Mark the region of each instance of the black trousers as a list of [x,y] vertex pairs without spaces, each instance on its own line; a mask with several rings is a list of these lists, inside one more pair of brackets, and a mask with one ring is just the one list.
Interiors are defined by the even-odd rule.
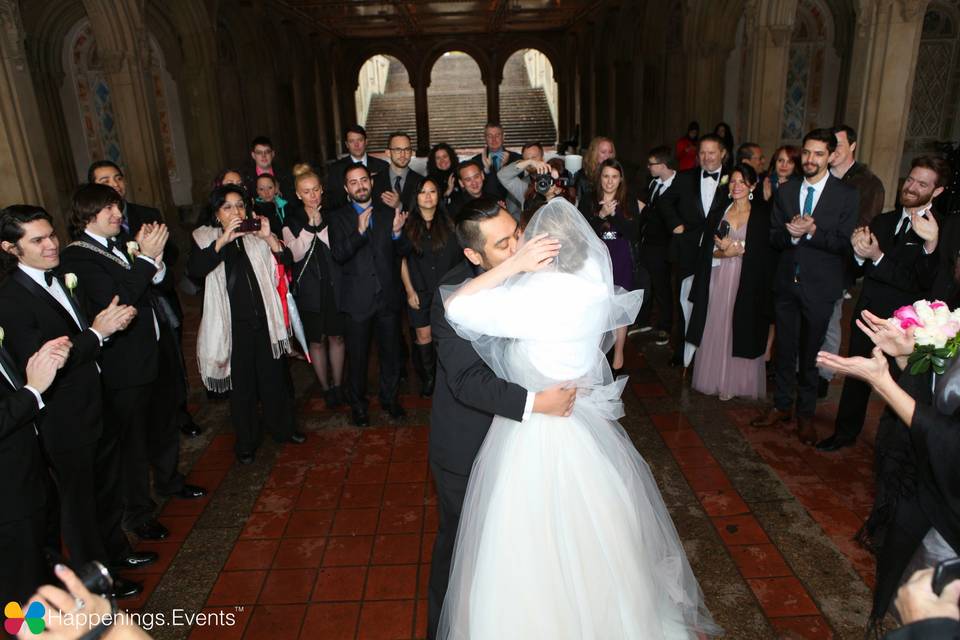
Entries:
[[150,486],[150,457],[148,453],[148,435],[151,424],[150,412],[152,408],[151,395],[154,390],[155,383],[119,389],[104,389],[104,430],[117,435],[120,443],[120,462],[124,508],[123,525],[126,529],[131,530],[154,518],[156,505],[152,497]]
[[154,484],[157,494],[168,495],[178,492],[183,486],[185,477],[179,472],[179,424],[176,419],[176,412],[185,400],[184,385],[181,356],[176,334],[168,327],[161,323],[160,331],[158,367],[158,376],[148,403],[148,430],[146,434],[146,443],[148,458],[154,472]]
[[674,306],[672,300],[673,290],[671,284],[671,266],[668,260],[668,250],[666,246],[651,245],[643,244],[640,256],[642,263],[649,274],[650,282],[650,287],[645,293],[644,301],[639,314],[639,322],[641,326],[648,324],[655,308],[657,319],[655,328],[669,333],[672,328]]
[[435,463],[430,463],[437,494],[437,506],[439,514],[438,530],[431,557],[431,570],[428,589],[428,621],[427,638],[432,640],[436,637],[444,598],[447,590],[455,542],[469,477],[446,470]]
[[[789,411],[794,401],[794,391],[796,387],[796,403],[798,416],[812,417],[815,411],[819,373],[816,364],[816,354],[820,350],[836,300],[812,300],[804,294],[799,284],[793,284],[788,291],[778,290],[774,303],[776,328],[775,347],[776,359],[774,405],[780,410]],[[799,385],[796,379],[799,371]]]
[[239,454],[251,453],[257,449],[263,437],[263,430],[258,413],[258,404],[262,406],[263,420],[271,436],[278,442],[287,442],[294,432],[294,401],[286,357],[273,358],[267,330],[236,326],[233,329],[231,360],[231,372],[232,390],[230,396],[231,419],[234,426],[236,437],[235,451]]
[[379,398],[382,406],[388,406],[396,401],[399,379],[399,329],[398,314],[392,311],[382,310],[368,318],[359,320],[351,316],[346,323],[345,342],[349,367],[349,395],[351,406],[356,410],[365,410],[367,406],[367,385],[369,356],[371,340],[375,332],[378,344],[379,368]]
[[29,597],[33,595],[39,586],[51,582],[51,571],[47,565],[44,553],[46,514],[44,509],[40,508],[25,518],[0,523],[0,559],[0,600],[5,604],[11,601],[20,603],[24,606]]

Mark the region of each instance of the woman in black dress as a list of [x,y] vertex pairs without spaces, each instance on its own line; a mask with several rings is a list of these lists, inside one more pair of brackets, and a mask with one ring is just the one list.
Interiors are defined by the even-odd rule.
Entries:
[[464,257],[441,197],[441,186],[433,177],[422,178],[415,191],[415,195],[407,205],[409,216],[404,229],[414,248],[413,252],[402,260],[401,278],[406,290],[410,322],[416,333],[415,348],[418,361],[423,374],[421,396],[428,397],[432,395],[435,380],[436,358],[431,332],[430,317],[434,294],[442,277]]
[[[323,182],[308,164],[298,164],[293,169],[296,196],[302,207],[289,207],[283,229],[283,239],[294,260],[291,286],[303,323],[313,367],[323,390],[328,409],[343,403],[341,389],[345,358],[344,336],[346,316],[337,310],[333,274],[335,268],[329,246],[329,234],[326,221],[321,210]],[[332,379],[328,374],[328,361]]]

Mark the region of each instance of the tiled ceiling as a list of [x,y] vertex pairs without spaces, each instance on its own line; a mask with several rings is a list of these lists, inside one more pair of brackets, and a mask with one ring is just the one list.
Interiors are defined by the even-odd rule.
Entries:
[[421,0],[405,1],[361,0],[281,0],[285,3],[333,34],[344,38],[365,38],[449,34],[476,34],[518,31],[546,31],[567,28],[604,4],[604,0],[451,0],[441,1]]

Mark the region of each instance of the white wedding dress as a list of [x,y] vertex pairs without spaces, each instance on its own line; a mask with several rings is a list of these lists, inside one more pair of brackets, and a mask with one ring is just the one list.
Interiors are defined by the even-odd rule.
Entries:
[[444,291],[448,319],[461,336],[470,340],[497,375],[535,391],[565,381],[574,381],[579,390],[573,415],[565,419],[536,413],[522,423],[495,416],[472,470],[458,532],[448,591],[443,607],[438,637],[447,640],[552,640],[685,639],[722,633],[712,620],[651,472],[616,420],[624,414],[620,397],[627,378],[613,381],[604,354],[613,342],[612,329],[630,323],[639,311],[642,292],[614,291],[609,253],[579,212],[559,197],[535,215],[525,234],[527,239],[545,231],[561,239],[562,252],[551,269],[513,277],[501,286],[465,296]]

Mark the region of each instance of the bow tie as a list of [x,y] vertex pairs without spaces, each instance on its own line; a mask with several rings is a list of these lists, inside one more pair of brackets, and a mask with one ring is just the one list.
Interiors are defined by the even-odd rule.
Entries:
[[107,238],[107,247],[108,251],[112,252],[114,250],[120,250],[120,243],[114,238]]
[[719,179],[720,171],[713,173],[704,170],[702,173],[702,179],[711,178],[717,182]]
[[44,277],[47,287],[51,287],[53,282],[55,278],[54,272],[49,270],[44,272]]

